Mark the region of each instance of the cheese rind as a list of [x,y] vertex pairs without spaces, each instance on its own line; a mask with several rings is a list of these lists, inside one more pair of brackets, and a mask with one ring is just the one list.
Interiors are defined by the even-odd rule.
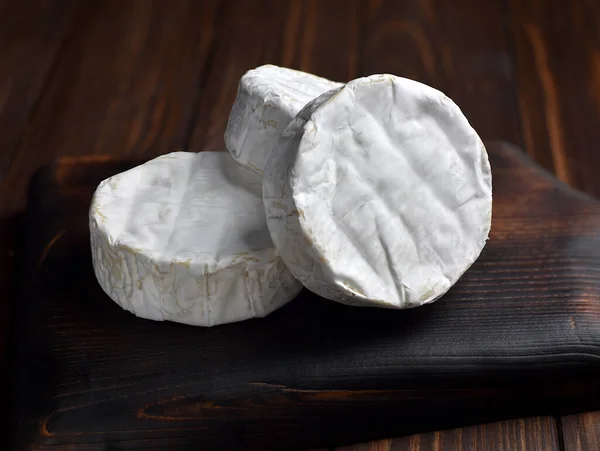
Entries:
[[289,269],[308,289],[326,298],[351,305],[391,308],[410,308],[433,302],[446,293],[479,256],[487,241],[491,225],[492,195],[490,164],[483,143],[455,103],[439,91],[415,81],[384,74],[354,80],[338,90],[326,93],[309,103],[285,129],[265,168],[263,191],[268,226],[275,245]]
[[342,84],[304,72],[272,65],[264,65],[245,73],[240,80],[236,97],[230,115],[224,137],[225,146],[236,160],[261,175],[268,156],[283,130],[295,116],[307,103],[326,91],[341,87]]
[[93,266],[99,284],[109,297],[122,307],[140,317],[158,321],[165,320],[201,326],[210,326],[265,316],[294,298],[301,287],[284,265],[270,238],[266,225],[261,193],[261,178],[251,171],[235,162],[227,152],[174,152],[157,158],[101,182],[94,194],[89,213]]

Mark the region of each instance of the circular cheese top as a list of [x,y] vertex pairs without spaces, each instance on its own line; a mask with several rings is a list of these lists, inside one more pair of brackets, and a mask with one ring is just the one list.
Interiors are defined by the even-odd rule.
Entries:
[[275,244],[292,273],[308,288],[324,297],[353,305],[373,305],[392,308],[412,307],[435,301],[454,284],[479,256],[487,240],[491,224],[492,199],[491,172],[487,154],[482,142],[457,105],[441,92],[415,81],[386,74],[360,78],[333,92],[327,92],[307,105],[287,127],[266,165],[263,191],[269,228]]
[[157,260],[170,261],[184,261],[190,258],[209,266],[211,271],[230,265],[237,255],[250,251],[262,253],[267,257],[276,255],[265,221],[264,209],[261,197],[261,178],[236,162],[224,152],[203,152],[197,153],[175,152],[157,158],[123,173],[115,175],[100,184],[94,198],[94,211],[98,213],[99,225],[108,235],[117,239],[119,245],[126,246]]
[[90,228],[95,271],[100,284],[113,300],[139,316],[159,320],[165,319],[199,325],[211,325],[263,316],[292,299],[300,288],[283,263],[273,245],[266,225],[261,193],[261,177],[240,165],[226,152],[204,152],[198,153],[174,152],[157,158],[101,182],[94,195],[90,209]]

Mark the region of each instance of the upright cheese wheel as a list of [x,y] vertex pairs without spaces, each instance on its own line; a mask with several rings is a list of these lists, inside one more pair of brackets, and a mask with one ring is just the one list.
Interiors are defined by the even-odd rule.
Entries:
[[374,75],[352,81],[339,90],[326,93],[308,104],[286,129],[268,161],[263,182],[263,193],[269,230],[276,246],[289,269],[308,289],[326,298],[351,305],[393,308],[409,308],[433,302],[445,293],[477,259],[486,243],[491,225],[492,201],[491,173],[487,153],[479,137],[455,103],[439,91],[417,82],[390,75]]
[[99,284],[109,297],[123,308],[140,317],[158,321],[166,320],[200,326],[210,326],[265,316],[294,298],[301,288],[284,265],[269,236],[261,195],[261,178],[251,171],[235,162],[227,152],[175,152],[157,158],[101,182],[94,194],[89,213],[93,266]]
[[268,156],[283,130],[301,109],[311,100],[329,90],[341,87],[341,84],[304,72],[272,65],[264,65],[245,73],[239,83],[237,95],[231,111],[224,138],[226,148],[238,162],[250,168],[261,175]]

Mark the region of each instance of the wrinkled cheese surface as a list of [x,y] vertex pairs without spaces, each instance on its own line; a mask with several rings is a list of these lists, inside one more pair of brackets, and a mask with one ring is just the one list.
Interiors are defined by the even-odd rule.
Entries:
[[268,226],[275,244],[291,272],[310,290],[326,298],[352,305],[391,308],[410,308],[433,302],[449,290],[479,256],[487,240],[491,225],[492,201],[491,173],[487,153],[482,142],[457,105],[441,92],[415,81],[384,74],[357,79],[338,90],[326,93],[308,104],[284,131],[265,168],[263,191]]
[[237,163],[227,152],[175,152],[157,158],[101,182],[93,197],[89,215],[94,270],[101,288],[120,306],[140,317],[155,320],[166,320],[200,326],[210,326],[264,316],[290,301],[302,288],[284,265],[269,236],[261,195],[261,177]]
[[264,65],[245,73],[239,82],[237,96],[233,105],[225,133],[225,146],[237,161],[262,175],[265,163],[269,154],[283,130],[301,109],[311,100],[329,90],[341,87],[341,83],[335,82],[304,72],[272,65]]

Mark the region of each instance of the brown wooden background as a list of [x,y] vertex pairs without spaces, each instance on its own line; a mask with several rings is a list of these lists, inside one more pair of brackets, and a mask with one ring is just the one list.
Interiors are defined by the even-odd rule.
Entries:
[[[88,0],[0,0],[0,249],[0,279],[5,295],[2,330],[10,323],[6,310],[14,290],[12,265],[15,259],[13,233],[18,226],[17,214],[25,208],[25,192],[29,177],[36,168],[58,156],[109,154],[148,158],[177,149],[194,151],[223,149],[223,130],[242,72],[266,62],[302,69],[343,82],[361,75],[386,72],[417,79],[443,90],[459,104],[485,141],[500,139],[518,144],[562,180],[593,195],[600,196],[598,137],[600,133],[600,3],[596,0],[182,0]],[[358,445],[354,450],[476,450],[600,450],[600,412],[558,418],[548,417],[516,420]]]

